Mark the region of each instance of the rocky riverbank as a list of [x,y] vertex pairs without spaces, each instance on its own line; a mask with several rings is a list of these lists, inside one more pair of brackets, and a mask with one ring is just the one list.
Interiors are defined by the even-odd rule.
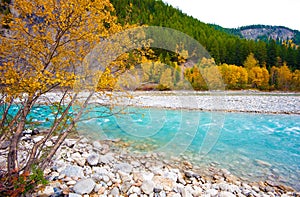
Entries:
[[[163,154],[157,153],[142,154],[136,153],[129,153],[128,148],[129,144],[120,140],[93,141],[82,137],[77,139],[67,139],[58,151],[49,167],[44,172],[46,177],[50,182],[45,186],[39,186],[35,192],[28,196],[63,196],[78,197],[82,196],[86,197],[103,196],[128,196],[132,197],[143,196],[171,197],[214,196],[226,197],[241,196],[300,196],[300,194],[288,186],[278,185],[270,181],[250,183],[241,180],[233,175],[225,169],[217,169],[211,166],[208,169],[207,173],[201,173],[203,172],[199,167],[180,157],[176,158],[166,159]],[[30,146],[39,137],[34,137],[32,142],[24,141],[24,147]],[[25,159],[25,155],[21,155],[20,160]],[[52,146],[51,141],[45,145]]]
[[287,114],[300,114],[300,93],[269,92],[249,91],[209,91],[205,92],[191,91],[171,91],[169,92],[133,92],[133,99],[127,101],[129,105],[148,107],[170,108],[175,109],[187,109],[207,111],[239,112],[264,113],[272,113],[276,114],[280,113]]
[[[282,92],[265,92],[245,90],[246,91],[137,91],[122,93],[124,92],[118,92],[96,95],[92,98],[91,102],[95,102],[99,104],[110,105],[123,105],[128,106],[151,107],[162,108],[181,109],[185,109],[207,111],[238,112],[264,113],[285,114],[300,114],[300,93],[288,92],[290,93]],[[48,93],[41,98],[39,102],[59,101],[62,95],[61,93],[57,92],[55,93]],[[89,95],[85,92],[79,93],[79,100],[85,101],[83,100]]]

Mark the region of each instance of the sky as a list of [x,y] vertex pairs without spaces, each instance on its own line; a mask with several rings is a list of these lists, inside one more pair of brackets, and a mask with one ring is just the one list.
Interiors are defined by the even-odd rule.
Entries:
[[183,12],[196,18],[203,22],[208,23],[216,24],[226,28],[235,28],[248,25],[257,24],[284,26],[293,29],[300,30],[300,0],[162,0],[175,8],[179,8]]

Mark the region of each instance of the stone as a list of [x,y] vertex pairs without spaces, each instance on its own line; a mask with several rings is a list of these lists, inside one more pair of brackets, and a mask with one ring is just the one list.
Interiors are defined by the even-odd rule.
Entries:
[[141,164],[137,161],[131,161],[131,165],[134,167],[139,167]]
[[191,194],[194,196],[201,196],[201,195],[203,191],[204,190],[200,187],[196,186],[192,187],[194,188],[194,192]]
[[36,143],[43,139],[45,137],[43,136],[38,136],[34,138],[33,137],[33,142]]
[[149,180],[145,180],[141,186],[141,190],[146,194],[148,194],[148,195],[152,193],[155,185],[153,181]]
[[51,186],[46,186],[44,189],[38,192],[38,196],[45,197],[46,197],[50,196],[54,194],[54,188]]
[[232,193],[227,191],[222,191],[219,193],[219,197],[234,197],[237,196]]
[[94,188],[94,192],[96,192],[97,193],[100,189],[102,186],[101,184],[96,184]]
[[168,197],[180,197],[182,196],[178,193],[173,192],[169,194],[168,193]]
[[252,186],[252,189],[257,192],[260,192],[260,190],[258,186]]
[[81,167],[73,165],[71,165],[67,166],[64,170],[61,171],[60,175],[64,174],[65,176],[69,177],[73,177],[84,178],[84,176],[83,169]]
[[54,187],[53,190],[54,190],[54,194],[51,195],[51,197],[59,197],[63,195],[63,190],[57,187]]
[[158,187],[154,187],[153,192],[156,193],[160,193],[161,192],[163,188]]
[[76,183],[76,181],[74,180],[70,180],[72,181],[69,181],[65,184],[68,185],[75,185]]
[[238,186],[225,183],[220,183],[217,185],[217,189],[218,188],[222,191],[227,191],[233,193],[235,192],[238,193],[240,192],[240,190]]
[[187,188],[183,188],[182,193],[182,197],[193,197],[193,196]]
[[205,191],[205,194],[213,197],[216,196],[217,196],[218,192],[216,189],[209,189]]
[[166,197],[167,196],[165,191],[162,191],[159,193],[159,197]]
[[276,190],[274,188],[270,186],[266,186],[265,189],[266,192],[274,192]]
[[270,167],[273,165],[265,161],[257,159],[255,159],[255,161],[258,165],[266,167]]
[[101,150],[102,148],[102,146],[99,141],[94,141],[92,144],[95,149]]
[[78,165],[83,167],[85,165],[86,159],[82,157],[80,153],[78,152],[76,152],[71,155],[72,158]]
[[22,133],[23,136],[27,135],[34,136],[32,135],[37,135],[41,132],[36,128],[32,129],[34,130],[28,129],[24,130]]
[[155,184],[156,188],[158,186],[162,186],[165,191],[172,191],[172,190],[174,187],[175,183],[174,181],[167,178],[166,178],[159,176],[154,176],[153,180]]
[[102,175],[102,180],[107,183],[111,180],[110,179],[108,176],[104,175],[103,177]]
[[123,182],[130,182],[132,179],[130,175],[129,174],[119,170],[118,173],[119,174],[122,181]]
[[130,188],[131,187],[131,183],[127,182],[126,182],[124,183],[120,186],[121,193],[122,192],[123,193],[127,193],[127,192]]
[[119,196],[120,192],[118,188],[116,187],[115,187],[111,190],[110,194],[113,196]]
[[68,197],[82,197],[82,195],[74,193],[69,193]]
[[171,180],[174,182],[176,182],[178,178],[177,174],[173,172],[165,172],[163,175],[163,177]]
[[103,195],[106,190],[106,188],[104,187],[100,187],[97,193],[101,195],[102,193]]
[[113,163],[115,160],[114,156],[112,155],[114,154],[109,153],[108,154],[101,156],[100,155],[99,162],[99,163],[106,164]]
[[76,145],[77,140],[75,139],[65,139],[64,143],[67,147],[71,148],[74,147],[75,143]]
[[118,163],[120,164],[116,164],[114,168],[118,171],[119,170],[126,173],[130,174],[131,173],[133,168],[130,164],[126,163]]
[[53,145],[52,141],[46,141],[45,144],[48,148],[49,147],[53,146]]
[[186,178],[192,178],[193,176],[193,172],[189,171],[185,171],[184,173]]
[[94,179],[88,178],[90,179],[83,179],[79,181],[74,185],[73,189],[75,193],[83,195],[81,194],[90,194],[93,190],[96,184],[93,180]]
[[185,161],[182,162],[182,163],[186,168],[191,169],[193,168],[193,166],[190,162],[185,160]]
[[92,154],[90,154],[87,158],[87,162],[90,164],[88,165],[94,166],[98,164],[99,160],[99,155],[94,153]]
[[141,193],[141,189],[139,187],[133,186],[127,191],[130,193],[134,193],[140,195]]
[[135,193],[131,194],[130,193],[129,197],[137,197],[139,196]]
[[0,149],[5,149],[9,147],[10,143],[9,141],[5,141],[0,145]]

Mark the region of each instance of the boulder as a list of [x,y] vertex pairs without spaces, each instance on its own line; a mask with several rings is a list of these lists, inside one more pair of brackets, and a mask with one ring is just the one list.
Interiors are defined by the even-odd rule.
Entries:
[[84,178],[84,176],[83,169],[81,167],[73,165],[71,165],[67,166],[64,170],[62,170],[60,174],[63,174],[68,177],[73,177]]
[[88,178],[90,179],[83,179],[79,181],[74,185],[73,189],[75,193],[83,195],[81,194],[90,194],[93,190],[96,184],[93,180],[94,179]]
[[90,164],[88,165],[94,166],[98,164],[99,160],[99,155],[94,153],[90,154],[87,158],[87,162]]
[[150,194],[153,192],[154,188],[155,185],[153,181],[149,180],[145,180],[141,186],[141,189],[144,193],[149,195]]
[[131,173],[133,168],[130,164],[126,163],[120,163],[115,165],[115,169],[118,171],[119,170],[126,173],[130,174]]

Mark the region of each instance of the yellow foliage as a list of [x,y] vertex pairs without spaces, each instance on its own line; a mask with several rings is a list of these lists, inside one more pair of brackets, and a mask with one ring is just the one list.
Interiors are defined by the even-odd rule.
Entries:
[[253,53],[250,53],[244,62],[244,64],[243,64],[245,68],[249,71],[250,70],[254,67],[258,67],[259,65],[259,64],[258,60],[256,60]]
[[222,75],[223,80],[225,84],[226,84],[228,89],[240,89],[245,87],[248,82],[248,74],[245,68],[239,66],[233,65],[222,64],[222,65],[218,67]]
[[278,81],[278,88],[281,90],[286,90],[290,89],[292,80],[292,73],[284,61],[283,67],[282,65],[279,69],[278,67],[278,77],[277,75],[278,79],[277,79]]
[[292,79],[292,89],[295,90],[300,91],[300,70],[296,70],[293,72]]
[[249,82],[251,83],[252,87],[262,89],[266,89],[268,88],[269,78],[269,73],[267,69],[265,68],[261,68],[257,66],[252,68],[251,68],[248,74],[249,76]]
[[[34,0],[15,0],[12,7],[15,13],[8,16],[9,33],[1,35],[0,58],[5,61],[1,67],[1,84],[6,95],[16,97],[20,96],[24,93],[28,93],[28,95],[36,95],[58,86],[65,87],[69,87],[74,84],[75,76],[75,68],[81,65],[83,59],[93,48],[97,44],[104,38],[122,29],[116,22],[116,17],[110,14],[114,9],[109,0],[94,1],[82,0],[46,1]],[[104,87],[109,82],[102,82]],[[106,80],[111,82],[111,79]]]
[[174,85],[173,81],[174,83],[174,80],[172,74],[172,70],[169,68],[167,68],[162,74],[160,80],[160,85],[164,87],[162,88],[169,89],[173,89]]

